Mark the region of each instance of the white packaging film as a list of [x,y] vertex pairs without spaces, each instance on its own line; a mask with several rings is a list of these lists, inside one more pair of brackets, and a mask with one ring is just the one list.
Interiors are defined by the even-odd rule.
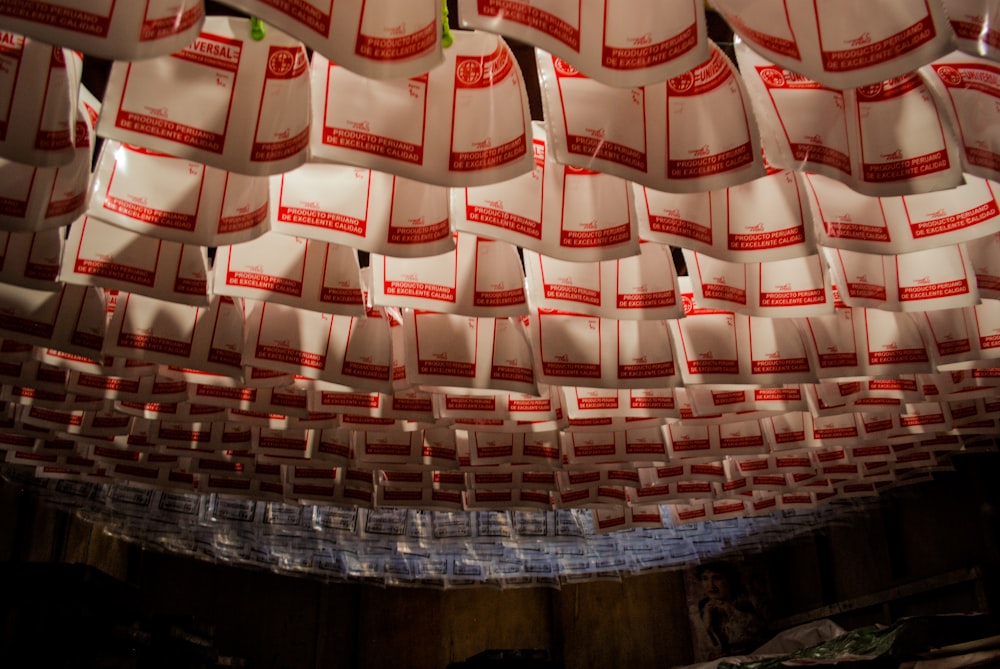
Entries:
[[213,289],[215,294],[234,296],[283,304],[315,311],[360,316],[365,314],[364,292],[356,249],[336,244],[273,233],[268,233],[251,241],[218,248],[215,256]]
[[71,225],[59,275],[61,281],[128,291],[182,304],[208,305],[211,293],[210,268],[206,248],[161,240],[126,230],[84,215]]
[[550,148],[561,163],[612,174],[658,190],[672,192],[696,192],[729,187],[763,175],[757,124],[742,80],[730,60],[718,47],[712,44],[710,58],[693,69],[659,84],[630,88],[614,88],[587,78],[567,62],[541,50],[536,50]]
[[43,230],[67,225],[83,213],[87,205],[91,165],[96,139],[95,128],[101,104],[87,89],[81,85],[75,123],[73,159],[67,164],[57,167],[39,167],[0,158],[0,228],[13,231]]
[[769,162],[778,167],[815,172],[843,182],[858,192],[874,196],[911,194],[952,188],[962,183],[962,160],[949,110],[932,92],[922,76],[914,71],[846,90],[829,88],[792,71],[766,61],[745,45],[738,45],[739,60],[761,130],[761,140]]
[[984,112],[984,108],[995,107],[1000,96],[1000,65],[994,60],[973,57],[956,52],[935,61],[921,69],[922,76],[952,114],[956,132],[959,136],[963,166],[967,172],[986,179],[997,179],[1000,175],[1000,138],[994,124],[989,121],[993,116]]
[[1000,9],[990,0],[944,0],[944,4],[957,45],[960,50],[971,55],[987,57],[996,60],[1000,57],[1000,32],[997,28]]
[[454,249],[448,207],[448,190],[444,187],[427,184],[365,168],[308,162],[305,166],[271,178],[272,226],[275,232],[351,246],[362,250],[401,257],[436,255]]
[[802,176],[787,171],[775,171],[747,183],[720,190],[698,193],[672,193],[657,191],[637,185],[633,187],[642,238],[697,251],[721,259],[744,263],[787,259],[815,253],[812,214],[808,206],[806,191]]
[[673,3],[633,6],[619,0],[586,0],[582,2],[554,2],[540,8],[527,0],[461,0],[458,5],[460,22],[463,26],[502,34],[543,49],[571,63],[587,76],[612,86],[625,87],[656,83],[683,73],[705,61],[709,55],[703,7],[697,1],[689,0]]
[[400,258],[375,254],[371,256],[372,277],[371,298],[374,305],[403,307],[471,316],[498,317],[526,315],[528,310],[522,265],[516,248],[509,243],[481,238],[465,233],[457,233],[455,250],[445,254],[419,258]]
[[908,73],[944,54],[951,46],[951,33],[942,3],[931,0],[902,0],[884,11],[867,12],[864,0],[825,0],[807,5],[786,0],[766,0],[750,7],[735,0],[722,0],[714,5],[746,45],[772,61],[832,88],[843,89],[860,87]]
[[655,320],[681,317],[683,312],[671,250],[667,245],[654,243],[641,243],[639,255],[621,259],[590,263],[559,260],[525,249],[523,253],[531,307],[545,309],[558,309],[603,317],[633,320]]
[[374,79],[397,79],[423,74],[441,62],[444,58],[441,45],[441,9],[437,0],[321,0],[294,0],[288,3],[277,0],[222,0],[227,4],[266,21],[296,37],[317,53],[363,76]]
[[94,56],[109,60],[135,60],[170,54],[185,47],[197,37],[205,18],[205,7],[202,0],[187,0],[179,4],[170,0],[143,0],[127,3],[105,2],[89,2],[85,0],[62,0],[54,2],[43,1],[28,4],[17,2],[4,2],[0,7],[0,15],[5,26],[46,43],[57,44]]
[[267,178],[247,176],[215,168],[187,159],[175,157],[108,139],[104,144],[94,177],[88,215],[147,236],[176,242],[212,246],[249,241],[267,232],[269,225],[269,199]]
[[[201,34],[180,52],[144,61],[114,63],[110,74],[98,130],[102,136],[242,174],[262,176],[283,172],[303,164],[307,160],[310,120],[310,93],[307,56],[303,44],[275,30],[258,40],[251,37],[250,19],[212,16],[206,20]],[[240,110],[254,110],[243,115]]]
[[353,73],[316,53],[311,68],[313,118],[310,145],[312,159],[366,167],[443,186],[470,186],[506,180],[532,170],[531,127],[527,96],[521,71],[510,48],[497,36],[476,32],[462,32],[455,35],[455,44],[445,52],[445,62],[424,74],[410,78],[374,82]]
[[508,242],[552,257],[578,262],[609,260],[637,255],[639,242],[635,207],[628,182],[615,176],[558,163],[552,151],[547,133],[541,124],[533,123],[534,170],[529,173],[500,183],[464,189],[451,189],[451,212],[457,229]]
[[82,72],[82,59],[78,53],[4,30],[0,34],[0,61],[3,65],[0,78],[0,158],[41,167],[55,167],[68,165],[73,160],[75,153],[76,116]]

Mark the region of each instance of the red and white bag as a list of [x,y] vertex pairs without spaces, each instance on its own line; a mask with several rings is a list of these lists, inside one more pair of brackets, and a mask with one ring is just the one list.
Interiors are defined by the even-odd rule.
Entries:
[[74,139],[74,156],[69,164],[57,167],[41,167],[0,159],[0,227],[15,232],[50,229],[67,225],[80,216],[86,209],[90,185],[91,167],[96,139],[95,128],[101,104],[87,89],[81,86],[76,116]]
[[537,395],[531,347],[519,322],[510,318],[478,318],[406,309],[403,314],[406,339],[405,357],[408,381],[424,386],[502,390]]
[[962,184],[962,162],[949,111],[938,102],[921,76],[915,72],[845,90],[827,88],[792,71],[770,63],[744,45],[738,45],[739,61],[761,129],[762,142],[769,164],[788,169],[818,173],[843,182],[858,192],[873,196],[904,195],[951,188]]
[[0,282],[41,290],[57,291],[61,289],[61,284],[57,281],[64,245],[65,229],[57,228],[34,232],[12,233],[0,232]]
[[46,43],[56,44],[107,60],[137,60],[170,54],[185,47],[197,37],[205,16],[204,0],[185,0],[179,3],[172,0],[143,0],[128,2],[81,0],[39,0],[28,3],[7,1],[0,6],[0,20],[5,26]]
[[374,82],[337,65],[316,52],[312,61],[313,119],[310,146],[313,159],[367,167],[424,182],[448,186],[470,186],[506,180],[532,170],[530,114],[524,81],[512,50],[497,36],[478,32],[456,32],[453,45],[445,53],[445,63],[418,77]]
[[834,299],[825,257],[818,255],[759,263],[741,264],[719,260],[703,254],[684,250],[686,262],[697,303],[711,309],[729,310],[750,315],[776,318],[816,316],[833,313]]
[[451,212],[458,230],[508,242],[550,257],[577,262],[592,262],[633,256],[639,253],[635,206],[628,182],[614,176],[558,163],[547,145],[546,132],[541,124],[533,123],[534,171],[500,183],[451,191]]
[[[377,310],[364,317],[337,316],[292,307],[276,303],[254,302],[248,311],[244,364],[330,382],[345,390],[392,392],[393,357],[389,323]],[[307,398],[303,395],[303,408]]]
[[673,348],[668,335],[669,323],[675,321],[659,320],[640,321],[607,319],[573,313],[539,309],[530,318],[530,332],[538,382],[559,386],[578,386],[602,388],[663,388],[678,385],[680,381]]
[[569,386],[559,388],[567,417],[571,420],[585,420],[592,417],[663,418],[679,418],[680,414],[675,397],[675,390],[669,388],[647,389],[625,389],[576,387]]
[[930,359],[927,346],[916,323],[909,314],[872,309],[857,310],[858,317],[854,319],[856,336],[859,346],[863,368],[863,375],[890,377],[905,374],[927,373],[930,369]]
[[96,361],[103,361],[101,348],[107,325],[107,308],[104,292],[96,288],[64,284],[59,291],[39,290],[4,284],[0,284],[0,315],[0,335],[6,340],[32,344],[45,349],[51,348],[66,354],[78,355]]
[[560,163],[611,174],[666,192],[695,192],[719,189],[745,182],[764,174],[756,122],[744,85],[734,65],[718,47],[712,45],[709,60],[663,83],[632,88],[616,88],[589,79],[564,60],[539,50],[536,54],[545,107],[549,146]]
[[371,256],[372,277],[371,296],[374,305],[404,307],[470,316],[495,317],[520,316],[528,313],[524,276],[518,250],[510,244],[460,233],[456,235],[456,250],[442,255],[420,258],[399,258],[375,254]]
[[498,33],[541,48],[568,62],[588,76],[611,86],[627,87],[656,83],[681,74],[704,62],[709,57],[704,9],[696,0],[636,5],[620,0],[596,0],[551,2],[539,7],[528,0],[459,0],[458,9],[462,26]]
[[448,209],[448,189],[364,168],[320,163],[311,163],[271,179],[272,229],[281,233],[354,247],[366,251],[400,257],[436,255],[455,249]]
[[207,246],[217,246],[248,241],[266,233],[269,227],[269,196],[267,179],[228,172],[193,161],[109,140],[104,143],[94,178],[88,215],[140,234],[170,241]]
[[990,298],[995,299],[1000,298],[1000,233],[996,233],[987,237],[982,238],[965,246],[975,272],[976,282],[979,291],[982,298]]
[[654,320],[683,317],[683,307],[677,287],[677,277],[670,246],[654,243],[640,243],[640,255],[614,260],[590,263],[566,261],[548,257],[528,250],[523,251],[532,308],[565,310],[603,317],[633,320]]
[[56,167],[71,164],[75,155],[77,110],[82,72],[82,59],[79,53],[0,29],[0,154],[0,158],[41,167]]
[[135,293],[177,303],[208,306],[211,292],[209,279],[210,267],[206,248],[155,239],[108,224],[85,215],[70,227],[59,275],[60,281],[84,285],[93,285]]
[[252,39],[249,19],[230,17],[208,17],[200,35],[185,48],[171,55],[133,63],[117,62],[112,66],[97,132],[102,136],[242,174],[261,176],[285,172],[307,162],[310,119],[310,91],[306,50],[301,43],[277,31],[269,31],[263,39]]
[[748,47],[791,71],[798,72],[831,88],[845,89],[863,86],[908,73],[944,54],[951,48],[951,34],[944,9],[938,0],[907,0],[874,7],[862,0],[826,0],[805,4],[779,0],[769,0],[751,5],[734,0],[721,0],[713,5]]
[[215,294],[235,296],[284,304],[315,311],[361,316],[365,314],[365,301],[357,251],[348,247],[274,233],[269,233],[250,241],[218,248],[215,256],[213,290]]
[[223,4],[231,5],[252,16],[256,16],[303,41],[308,47],[354,72],[371,79],[399,79],[425,73],[443,61],[441,38],[441,6],[436,0],[312,0],[222,0]]
[[976,283],[976,273],[964,243],[894,256],[883,256],[833,249],[824,250],[842,300],[850,306],[879,308],[895,311],[916,311],[953,308],[975,305],[980,298]]
[[194,368],[239,379],[243,374],[242,362],[243,338],[243,306],[224,296],[216,297],[209,308],[167,302],[138,294],[125,294],[118,299],[104,341],[104,353],[108,355],[186,368]]
[[965,184],[946,190],[899,197],[869,197],[856,192],[838,181],[816,174],[806,174],[807,182],[819,243],[826,247],[886,255],[905,253],[975,240],[995,233],[1000,227],[1000,204],[993,182],[965,174]]
[[987,60],[956,52],[935,61],[921,70],[921,75],[953,115],[956,132],[959,136],[964,169],[968,172],[985,179],[1000,179],[1000,138],[995,127],[1000,117],[997,107],[1000,102],[1000,65],[994,60]]
[[968,54],[986,57],[996,61],[1000,59],[1000,8],[991,0],[943,0],[944,5],[958,48]]
[[772,261],[811,255],[815,253],[812,214],[806,202],[806,190],[801,176],[786,170],[773,172],[747,183],[721,190],[701,193],[666,193],[638,186],[633,187],[642,238],[700,252],[719,259],[741,263]]

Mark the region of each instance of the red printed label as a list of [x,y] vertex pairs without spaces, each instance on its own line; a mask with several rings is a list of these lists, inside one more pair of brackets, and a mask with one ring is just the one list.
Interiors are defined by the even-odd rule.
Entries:
[[107,37],[116,0],[101,0],[86,3],[90,11],[60,6],[54,3],[37,0],[0,0],[0,15],[20,20],[34,22],[69,31],[97,37]]
[[[355,54],[361,57],[384,62],[402,61],[420,56],[433,50],[437,42],[438,23],[434,21],[426,25],[415,32],[405,35],[406,23],[384,27],[385,36],[374,36],[362,32],[363,26],[359,26],[355,46]],[[384,9],[378,9],[375,13],[384,12]]]
[[176,9],[168,8],[172,13],[167,16],[156,18],[149,17],[149,7],[147,3],[146,12],[140,31],[139,42],[153,41],[169,37],[183,32],[195,26],[205,16],[205,10],[203,4],[197,3],[179,15]]
[[566,6],[561,16],[536,6],[525,0],[477,0],[477,12],[483,16],[499,17],[504,20],[520,24],[538,31],[564,44],[574,51],[579,52],[580,46],[580,24],[582,0],[566,3],[558,3]]
[[606,16],[604,42],[602,52],[602,65],[610,69],[626,71],[647,68],[663,64],[684,55],[697,46],[697,24],[692,24],[677,34],[664,41],[653,43],[651,34],[647,33],[626,38],[629,46],[621,47],[609,46],[607,42],[607,18]]
[[[763,32],[748,25],[739,14],[731,12],[723,12],[726,20],[740,36],[766,50],[797,60],[801,60],[801,56],[796,42],[793,37],[789,38]],[[785,26],[790,31],[786,5],[784,9],[785,19]]]
[[260,0],[261,3],[285,14],[309,29],[324,37],[329,37],[333,0]]
[[824,69],[829,72],[849,72],[873,66],[902,56],[933,40],[936,34],[932,17],[928,15],[900,32],[878,41],[873,41],[869,32],[865,32],[847,42],[850,48],[833,50],[832,45],[823,43],[822,31],[820,37],[821,56]]
[[965,294],[969,294],[969,282],[965,279],[956,280],[938,283],[921,283],[917,285],[904,287],[900,285],[899,292],[899,301],[910,301],[932,299]]
[[344,118],[341,126],[334,126],[330,115],[337,110],[336,104],[331,104],[331,80],[338,76],[337,67],[330,63],[327,78],[327,100],[323,134],[323,144],[367,153],[416,165],[422,165],[424,156],[424,123],[426,114],[428,75],[423,75],[408,80],[396,82],[397,86],[404,87],[405,95],[402,99],[407,100],[414,113],[407,117],[405,127],[400,129],[407,137],[389,137],[373,133],[370,121],[362,115],[352,118]]

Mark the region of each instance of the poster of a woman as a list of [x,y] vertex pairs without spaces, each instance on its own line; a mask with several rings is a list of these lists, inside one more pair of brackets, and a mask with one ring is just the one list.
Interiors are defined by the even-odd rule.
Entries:
[[703,563],[692,570],[688,577],[688,598],[691,605],[691,621],[695,644],[695,654],[698,661],[749,653],[765,640],[766,621],[759,593],[751,593],[745,585],[744,576],[736,563],[725,561]]

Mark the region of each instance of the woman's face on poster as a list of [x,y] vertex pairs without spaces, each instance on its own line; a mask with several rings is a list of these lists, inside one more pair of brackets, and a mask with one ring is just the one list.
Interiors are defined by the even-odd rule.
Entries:
[[705,570],[701,576],[701,584],[706,596],[713,600],[724,601],[729,601],[732,597],[731,586],[727,578],[722,574],[716,571],[710,570]]

